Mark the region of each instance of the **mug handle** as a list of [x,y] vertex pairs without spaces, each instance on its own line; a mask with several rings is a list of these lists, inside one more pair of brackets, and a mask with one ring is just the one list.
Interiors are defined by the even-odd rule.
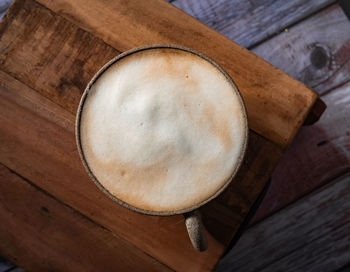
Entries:
[[184,214],[185,222],[185,223],[189,237],[192,243],[193,247],[199,251],[204,251],[208,248],[206,236],[204,232],[204,227],[201,219],[201,215],[199,211],[195,210]]

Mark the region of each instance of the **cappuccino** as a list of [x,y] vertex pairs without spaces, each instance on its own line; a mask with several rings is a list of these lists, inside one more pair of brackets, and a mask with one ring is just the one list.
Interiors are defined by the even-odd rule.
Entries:
[[194,53],[174,48],[150,48],[129,54],[106,66],[105,70],[99,74],[87,91],[82,101],[78,131],[81,153],[90,172],[107,193],[130,207],[142,212],[153,212],[161,214],[180,213],[200,205],[218,194],[232,178],[241,162],[247,139],[247,124],[244,106],[235,85],[216,65]]

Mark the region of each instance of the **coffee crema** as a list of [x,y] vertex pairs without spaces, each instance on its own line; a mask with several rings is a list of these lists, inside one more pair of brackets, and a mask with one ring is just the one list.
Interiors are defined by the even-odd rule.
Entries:
[[247,125],[244,106],[236,88],[218,67],[194,53],[175,48],[151,48],[129,54],[113,63],[99,75],[88,91],[82,106],[79,131],[81,150],[90,171],[98,182],[112,196],[141,212],[172,213],[179,213],[200,205],[217,194],[230,180],[242,158],[246,141]]

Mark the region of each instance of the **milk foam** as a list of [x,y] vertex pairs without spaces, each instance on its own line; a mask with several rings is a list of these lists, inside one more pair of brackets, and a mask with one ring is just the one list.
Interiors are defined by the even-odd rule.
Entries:
[[215,194],[227,181],[236,167],[245,141],[246,125],[240,100],[234,88],[222,73],[209,62],[191,53],[174,49],[158,48],[137,52],[116,62],[100,76],[91,88],[85,102],[81,118],[80,135],[83,152],[90,169],[99,182],[115,197],[139,209],[160,212],[180,211],[201,203]]

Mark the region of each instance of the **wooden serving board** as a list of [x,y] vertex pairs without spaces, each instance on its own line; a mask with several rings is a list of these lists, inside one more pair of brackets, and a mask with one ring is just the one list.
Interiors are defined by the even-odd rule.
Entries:
[[[159,270],[198,271],[211,271],[225,251],[265,185],[284,150],[288,146],[307,117],[318,119],[324,108],[317,94],[260,58],[162,0],[140,1],[78,0],[74,1],[28,0],[18,0],[13,4],[0,25],[0,187],[0,254],[29,270],[87,271],[108,270],[127,271],[131,269],[149,271]],[[248,110],[250,131],[248,151],[243,165],[234,181],[219,197],[201,208],[209,239],[209,249],[202,254],[194,250],[188,238],[182,216],[159,217],[142,215],[126,209],[106,197],[92,182],[83,168],[76,147],[74,135],[75,114],[82,92],[90,79],[104,63],[121,52],[134,47],[153,43],[173,43],[199,50],[219,63],[231,76],[241,91]]]

